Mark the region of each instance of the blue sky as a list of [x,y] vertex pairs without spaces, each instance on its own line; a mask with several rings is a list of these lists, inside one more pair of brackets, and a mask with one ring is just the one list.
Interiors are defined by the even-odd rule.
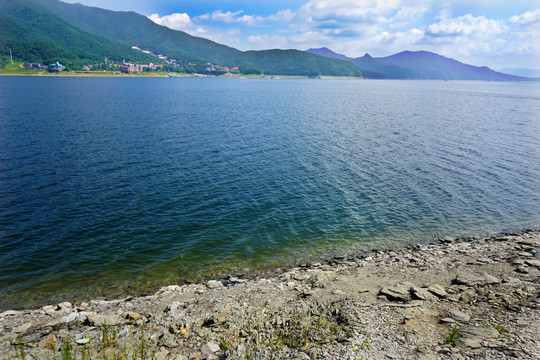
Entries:
[[369,53],[373,56],[385,56],[405,50],[427,50],[474,65],[485,65],[495,69],[504,68],[540,68],[540,3],[536,0],[462,0],[452,1],[430,0],[277,0],[270,1],[250,0],[219,1],[215,0],[114,0],[64,0],[113,10],[134,11],[148,17],[159,24],[197,36],[204,37],[242,50],[279,48],[284,49],[292,48],[304,50],[313,47],[327,47],[339,53],[354,57]]

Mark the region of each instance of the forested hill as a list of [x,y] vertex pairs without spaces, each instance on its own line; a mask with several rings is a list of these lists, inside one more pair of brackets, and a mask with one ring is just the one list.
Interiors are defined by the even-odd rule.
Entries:
[[70,24],[46,8],[30,0],[0,0],[0,53],[4,60],[8,57],[10,48],[15,61],[30,62],[40,62],[48,64],[58,61],[70,67],[76,68],[84,64],[103,61],[105,57],[118,61],[126,60],[136,62],[156,62],[156,57],[134,50],[130,47],[108,38],[86,32]]
[[[28,43],[30,48],[36,48],[34,57],[25,61],[36,60],[46,52],[41,49],[53,43],[61,44],[66,57],[71,56],[75,59],[85,59],[91,57],[83,52],[76,53],[74,44],[65,42],[72,36],[63,37],[66,28],[71,32],[77,32],[108,46],[114,46],[119,49],[132,52],[131,46],[135,45],[144,50],[148,50],[155,54],[161,54],[176,60],[182,65],[190,63],[204,64],[208,63],[231,67],[238,66],[240,69],[272,75],[303,75],[310,76],[323,75],[346,76],[362,76],[360,69],[346,61],[322,57],[296,50],[241,51],[206,39],[192,36],[184,32],[172,30],[154,23],[146,17],[133,12],[117,12],[75,4],[70,4],[54,0],[22,0],[18,1],[0,0],[4,7],[10,7],[6,4],[18,3],[20,7],[24,6],[27,10],[11,16],[2,28],[2,33],[8,33],[14,29],[25,32],[26,36],[17,43],[13,37],[4,39],[2,46],[2,55],[6,54],[6,47],[21,44],[32,38],[47,38],[49,43]],[[37,29],[26,17],[26,12],[37,12],[44,14],[40,21],[45,24]],[[48,25],[49,21],[45,17],[53,19],[56,27],[52,30]],[[125,56],[126,60],[137,62],[134,56]],[[82,48],[91,49],[97,47],[96,43],[92,46],[82,46]],[[55,31],[58,35],[51,39],[50,31]],[[56,51],[46,51],[47,57]],[[145,58],[145,62],[153,61]],[[156,57],[151,58],[156,62]]]

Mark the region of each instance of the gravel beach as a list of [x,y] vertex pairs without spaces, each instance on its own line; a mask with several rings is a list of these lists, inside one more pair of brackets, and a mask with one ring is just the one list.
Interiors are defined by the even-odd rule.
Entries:
[[505,234],[483,238],[437,239],[430,243],[383,250],[373,250],[352,256],[338,256],[321,263],[306,264],[290,269],[278,269],[272,274],[247,279],[234,275],[197,284],[173,285],[160,289],[154,295],[110,300],[95,300],[74,304],[67,302],[30,310],[9,310],[0,314],[0,359],[154,359],[158,360],[221,359],[502,359],[540,359],[540,231],[530,230],[519,234]]

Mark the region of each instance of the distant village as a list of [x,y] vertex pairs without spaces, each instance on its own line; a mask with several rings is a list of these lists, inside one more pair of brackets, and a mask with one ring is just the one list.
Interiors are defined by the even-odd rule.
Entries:
[[[92,64],[84,65],[81,70],[74,71],[78,73],[87,73],[110,69],[115,69],[111,73],[139,74],[148,71],[164,71],[165,65],[152,63],[146,64],[136,64],[123,61],[120,65],[111,61],[106,57],[102,63],[98,64]],[[239,67],[226,67],[209,63],[203,65],[206,72],[213,73],[217,72],[227,76],[231,76],[239,73]],[[27,63],[24,67],[31,70],[39,70],[53,72],[59,72],[64,71],[66,67],[58,62],[48,65],[44,65],[33,62]],[[180,69],[183,68],[175,59],[159,54],[155,54],[150,51],[141,49],[137,46],[132,46],[132,49],[157,57],[168,65],[167,68]],[[189,62],[183,67],[186,72],[198,66],[196,63]]]

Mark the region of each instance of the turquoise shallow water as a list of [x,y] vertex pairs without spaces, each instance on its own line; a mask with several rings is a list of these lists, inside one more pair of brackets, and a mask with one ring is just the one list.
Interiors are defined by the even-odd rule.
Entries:
[[183,79],[155,78],[1,78],[0,88],[0,308],[32,306],[46,302],[134,292],[204,274],[266,268],[374,243],[403,243],[430,240],[433,236],[482,234],[540,225],[540,93],[539,84],[417,81]]

